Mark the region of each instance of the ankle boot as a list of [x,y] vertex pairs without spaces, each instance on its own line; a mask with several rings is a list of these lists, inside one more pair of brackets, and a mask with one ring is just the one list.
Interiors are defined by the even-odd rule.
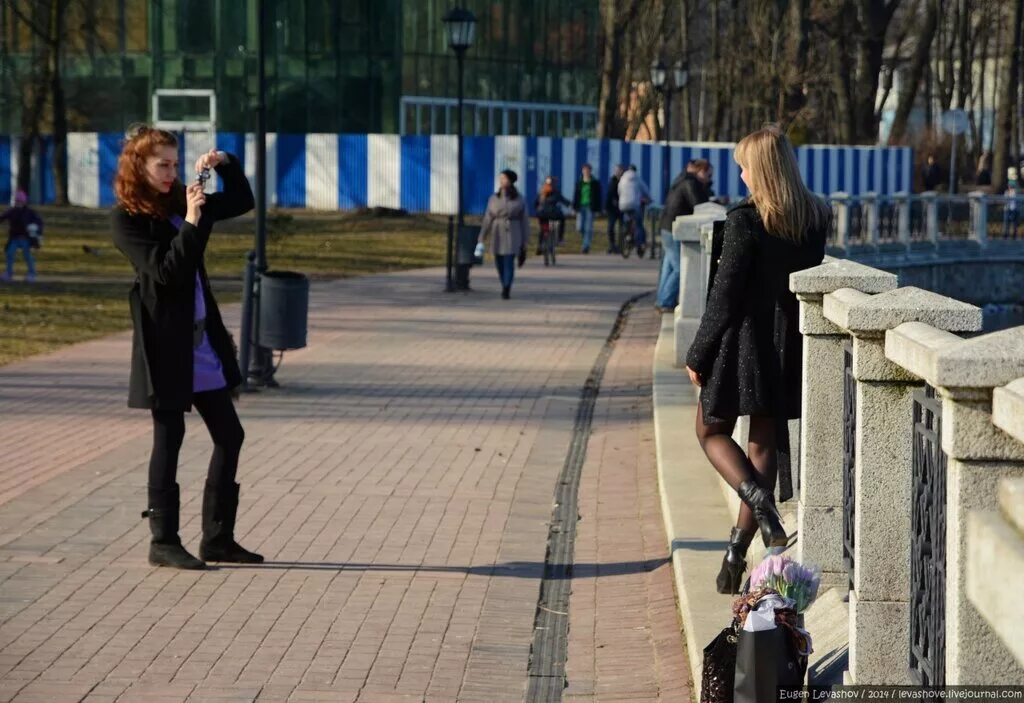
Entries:
[[143,518],[148,518],[152,537],[148,557],[149,563],[154,566],[164,566],[188,570],[205,570],[205,564],[185,550],[181,543],[178,533],[179,525],[180,497],[179,487],[175,484],[171,489],[149,489],[149,508],[141,513]]
[[753,532],[746,532],[737,527],[733,527],[731,532],[728,546],[716,582],[717,592],[723,594],[736,594],[740,593],[743,575],[746,567],[745,556],[753,536]]
[[774,503],[774,499],[771,493],[750,480],[742,482],[737,492],[739,496],[752,510],[760,528],[762,538],[766,547],[784,547],[788,545],[788,537],[782,525],[780,516]]
[[239,498],[239,485],[233,482],[223,486],[214,486],[206,483],[203,504],[203,536],[200,546],[200,557],[206,561],[253,564],[264,562],[263,556],[244,549],[234,539],[234,530]]

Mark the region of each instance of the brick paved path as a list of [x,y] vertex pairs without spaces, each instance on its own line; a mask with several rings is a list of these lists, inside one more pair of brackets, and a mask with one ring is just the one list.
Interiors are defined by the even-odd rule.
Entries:
[[[578,393],[625,299],[654,285],[651,263],[576,257],[554,271],[528,264],[510,302],[498,299],[492,270],[477,273],[475,296],[442,296],[434,270],[314,285],[309,348],[286,356],[279,391],[246,397],[239,407],[248,434],[241,464],[240,542],[268,556],[263,567],[224,567],[199,574],[150,568],[145,561],[148,532],[141,520],[149,446],[149,418],[124,408],[129,338],[122,334],[0,369],[0,701],[387,701],[522,700],[554,486],[569,444]],[[592,579],[581,579],[574,599],[569,672],[620,698],[680,691],[681,647],[658,528],[650,421],[648,378],[654,327],[644,326],[621,373],[637,399],[632,418],[600,428],[606,414],[596,417],[594,442],[621,441],[635,465],[604,451],[599,483],[581,493],[582,513],[609,488],[630,502],[596,519],[601,548],[591,552],[588,520],[581,522],[580,558],[626,572],[597,579],[595,609]],[[190,417],[179,477],[183,490],[182,538],[194,548],[198,542],[200,493],[210,446],[197,417]],[[597,648],[619,647],[644,674],[630,681]],[[617,397],[602,413],[622,413]]]

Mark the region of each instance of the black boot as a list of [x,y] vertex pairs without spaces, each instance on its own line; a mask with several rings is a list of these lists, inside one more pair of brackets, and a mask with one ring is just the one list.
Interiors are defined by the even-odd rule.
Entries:
[[760,528],[762,538],[766,547],[784,547],[788,545],[788,537],[781,523],[781,518],[775,505],[772,494],[752,481],[748,480],[742,483],[737,492],[739,496],[752,510]]
[[206,565],[188,552],[182,545],[178,534],[179,524],[180,495],[179,488],[176,483],[172,489],[149,489],[149,508],[141,513],[143,518],[148,518],[152,537],[149,551],[148,562],[154,566],[164,566],[188,570],[205,570]]
[[206,561],[254,564],[264,562],[263,556],[244,549],[234,539],[234,530],[239,498],[239,485],[233,482],[223,486],[214,486],[206,484],[203,503],[203,536],[200,546],[200,557]]
[[505,299],[509,299],[510,297],[510,287],[508,286],[504,286],[502,290],[501,298]]
[[723,594],[736,594],[740,593],[743,575],[746,567],[745,556],[753,536],[753,532],[745,532],[738,527],[733,527],[730,536],[730,540],[722,564],[721,568],[716,580],[717,592]]

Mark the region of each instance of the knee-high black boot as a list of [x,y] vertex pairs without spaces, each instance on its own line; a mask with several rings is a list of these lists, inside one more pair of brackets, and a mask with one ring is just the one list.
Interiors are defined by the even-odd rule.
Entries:
[[781,518],[775,505],[773,496],[770,492],[752,481],[748,480],[743,482],[737,491],[738,495],[751,509],[759,525],[762,538],[766,547],[788,546],[788,537],[781,523]]
[[724,557],[721,568],[716,580],[717,593],[728,594],[739,594],[746,565],[745,557],[753,536],[753,532],[746,532],[737,527],[732,527],[729,543]]
[[205,568],[205,564],[185,550],[181,543],[179,535],[180,490],[175,483],[171,489],[149,488],[149,508],[141,513],[143,518],[148,518],[152,537],[149,552],[148,560],[151,565],[191,570],[200,570]]
[[203,536],[200,546],[200,557],[207,561],[254,564],[264,562],[263,556],[244,549],[234,539],[234,529],[238,506],[240,486],[236,483],[232,482],[222,486],[216,486],[206,483],[203,504]]

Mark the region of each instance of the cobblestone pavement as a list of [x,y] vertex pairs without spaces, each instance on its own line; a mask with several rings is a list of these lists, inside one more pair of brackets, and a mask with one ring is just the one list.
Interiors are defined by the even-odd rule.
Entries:
[[[626,298],[654,287],[656,272],[650,263],[600,257],[566,257],[566,265],[546,270],[533,259],[518,277],[512,301],[502,301],[489,266],[475,273],[473,295],[442,295],[437,269],[314,284],[308,348],[287,354],[278,376],[283,389],[245,396],[238,406],[247,435],[238,478],[243,485],[238,540],[269,558],[260,567],[222,567],[199,573],[150,568],[145,560],[149,531],[138,516],[144,505],[150,427],[147,415],[125,409],[129,334],[118,335],[0,368],[0,701],[509,701],[523,699],[554,489],[571,437],[579,392]],[[607,401],[601,394],[581,492],[578,567],[572,604],[567,694],[600,698],[689,700],[657,499],[650,411],[650,359],[657,324],[639,307],[609,366]],[[183,494],[182,538],[197,548],[201,490],[210,444],[198,418],[190,416],[179,476]]]

